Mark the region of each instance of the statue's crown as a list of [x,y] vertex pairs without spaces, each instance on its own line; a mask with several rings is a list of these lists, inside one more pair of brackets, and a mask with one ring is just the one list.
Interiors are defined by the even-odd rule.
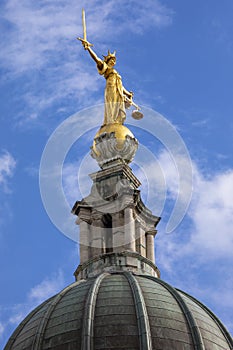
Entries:
[[104,59],[105,63],[106,62],[111,58],[115,58],[116,57],[115,54],[116,56],[116,51],[115,51],[112,53],[110,53],[109,49],[108,51],[108,55],[106,56],[103,55]]

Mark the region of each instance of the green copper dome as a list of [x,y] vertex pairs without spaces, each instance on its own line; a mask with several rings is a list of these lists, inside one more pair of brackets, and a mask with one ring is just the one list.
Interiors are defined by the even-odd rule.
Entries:
[[5,350],[77,350],[106,349],[149,350],[228,350],[233,348],[231,337],[216,316],[197,300],[183,292],[175,289],[160,279],[147,275],[139,275],[128,272],[111,273],[103,272],[97,276],[76,282],[72,284],[53,297],[47,300],[28,315],[15,331],[6,345]]

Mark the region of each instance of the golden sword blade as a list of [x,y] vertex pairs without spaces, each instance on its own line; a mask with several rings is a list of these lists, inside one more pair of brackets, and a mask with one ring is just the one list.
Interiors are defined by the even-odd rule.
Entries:
[[92,44],[87,41],[86,26],[85,14],[85,10],[83,8],[82,11],[82,17],[83,33],[83,38],[78,37],[77,39],[81,41],[82,43],[86,43],[87,45],[87,47],[93,46],[93,44]]
[[87,41],[86,28],[85,12],[85,11],[86,10],[82,9],[82,17],[83,31],[83,40]]

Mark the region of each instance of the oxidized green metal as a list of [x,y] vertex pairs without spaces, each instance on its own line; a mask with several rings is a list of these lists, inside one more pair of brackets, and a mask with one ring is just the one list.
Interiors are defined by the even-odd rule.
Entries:
[[230,335],[214,314],[198,301],[185,293],[175,289],[168,284],[157,278],[147,275],[140,275],[125,271],[116,273],[104,272],[97,276],[73,283],[58,294],[48,300],[32,311],[18,327],[6,345],[5,350],[80,350],[105,350],[109,349],[150,350],[170,349],[175,350],[229,350],[233,348],[233,344]]

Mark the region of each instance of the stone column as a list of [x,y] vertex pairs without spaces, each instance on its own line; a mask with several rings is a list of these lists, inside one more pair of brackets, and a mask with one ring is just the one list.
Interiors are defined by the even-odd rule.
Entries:
[[136,251],[135,234],[135,221],[133,215],[133,209],[130,207],[128,207],[124,209],[125,223],[125,228],[124,232],[125,236],[125,249],[127,250]]
[[136,222],[136,251],[144,257],[146,257],[146,248],[145,235],[145,231],[141,225],[140,222]]
[[146,257],[154,263],[155,263],[154,243],[154,238],[157,232],[156,230],[151,230],[146,232]]
[[113,252],[121,252],[123,249],[124,251],[124,242],[125,244],[124,237],[125,233],[124,232],[124,217],[123,212],[117,212],[112,215],[112,228],[113,246]]
[[90,247],[91,245],[90,252],[90,258],[104,253],[104,229],[102,221],[102,214],[100,213],[93,213],[92,217],[91,232],[91,238]]
[[80,246],[80,264],[82,264],[87,261],[88,261],[89,257],[89,253],[90,235],[90,226],[86,221],[79,219],[77,223],[79,224],[80,230],[79,239],[80,243],[79,248]]

